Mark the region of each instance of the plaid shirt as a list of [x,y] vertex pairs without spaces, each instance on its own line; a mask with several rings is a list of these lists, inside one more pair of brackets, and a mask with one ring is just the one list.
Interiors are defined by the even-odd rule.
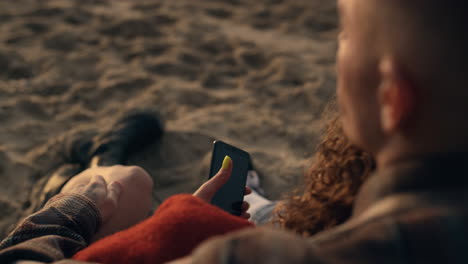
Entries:
[[[193,264],[205,264],[218,263],[224,264],[291,263],[363,264],[372,263],[387,264],[404,263],[468,263],[468,226],[468,158],[468,154],[451,154],[449,155],[403,162],[391,168],[380,171],[371,177],[361,189],[355,204],[353,217],[345,224],[308,239],[301,238],[291,233],[258,228],[212,239],[204,243],[193,252]],[[0,245],[0,263],[23,259],[36,260],[45,262],[58,261],[71,256],[78,250],[86,246],[89,239],[99,225],[99,214],[92,203],[84,197],[75,195],[54,197],[43,210],[29,217],[5,240]],[[80,263],[64,260],[56,263]]]
[[100,226],[101,218],[100,214],[94,203],[84,196],[77,194],[61,194],[54,197],[47,203],[43,209],[23,220],[9,236],[0,243],[0,263],[4,264],[13,262],[19,260],[32,260],[49,263],[49,262],[60,261],[56,263],[81,263],[70,260],[62,260],[70,257],[75,253],[88,245],[92,236]]

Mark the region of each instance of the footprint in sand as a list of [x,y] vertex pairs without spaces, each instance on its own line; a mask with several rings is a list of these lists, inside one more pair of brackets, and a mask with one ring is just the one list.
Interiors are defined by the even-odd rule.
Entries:
[[25,15],[29,17],[33,17],[50,18],[51,17],[63,15],[65,12],[65,10],[61,8],[55,7],[53,8],[46,8],[34,10],[33,12],[27,14]]
[[0,72],[0,78],[9,79],[18,79],[29,78],[33,77],[33,71],[29,63],[27,63],[23,57],[16,53],[12,52],[4,52],[0,51],[0,69],[3,69]]
[[281,4],[285,2],[285,0],[265,0],[265,3],[268,5],[274,5]]
[[32,94],[39,96],[48,97],[50,96],[61,95],[68,91],[70,85],[66,84],[54,83],[55,84],[51,84],[34,86]]
[[225,3],[228,4],[238,6],[242,4],[242,0],[210,0],[213,2]]
[[233,51],[233,47],[227,43],[224,39],[223,41],[222,36],[212,36],[211,39],[203,41],[196,48],[200,51],[204,53],[206,53],[210,55],[218,55],[222,53],[232,53]]
[[229,55],[220,57],[215,60],[215,64],[221,66],[231,66],[233,67],[238,65],[238,63],[236,59],[232,56],[229,54]]
[[152,26],[166,26],[175,24],[178,20],[177,18],[169,16],[170,15],[157,15],[151,18],[151,22],[155,24]]
[[0,69],[7,69],[10,64],[10,58],[6,55],[8,54],[0,52]]
[[199,56],[195,54],[187,52],[183,52],[178,56],[180,61],[186,64],[199,66],[203,61],[203,59]]
[[268,61],[266,57],[259,51],[253,50],[246,50],[239,52],[238,56],[243,63],[252,68],[257,69],[265,67],[268,63]]
[[139,37],[147,37],[156,38],[164,36],[164,34],[158,30],[156,26],[152,23],[146,20],[134,19],[126,20],[114,23],[114,24],[101,30],[103,34],[116,37],[122,37],[128,39]]
[[90,22],[93,17],[92,13],[79,9],[73,9],[75,10],[71,10],[65,15],[64,20],[66,23],[77,26],[80,25],[86,24],[86,23]]
[[28,45],[30,46],[32,41],[34,41],[34,35],[27,34],[18,33],[20,34],[12,34],[12,36],[7,38],[5,41],[6,44],[13,47],[17,47],[21,45]]
[[44,47],[52,50],[68,52],[75,49],[79,41],[79,37],[76,35],[72,33],[68,32],[62,32],[58,33],[55,33],[52,35],[46,38],[43,42]]
[[327,17],[320,19],[320,17],[318,17],[314,15],[314,16],[307,17],[304,21],[304,26],[309,30],[312,32],[322,32],[336,29],[337,27],[336,21]]
[[192,81],[197,80],[200,74],[198,68],[178,63],[168,62],[162,62],[153,65],[147,66],[146,69],[150,72],[156,75],[167,76],[173,76],[180,77],[186,80]]
[[49,27],[47,24],[31,22],[29,23],[24,24],[24,27],[30,30],[35,34],[42,34],[47,32],[48,30],[49,32]]
[[202,107],[206,107],[210,105],[215,104],[218,100],[208,92],[204,91],[194,90],[186,90],[181,92],[176,95],[176,101],[183,105],[190,106],[188,107],[192,107],[195,109],[199,109]]
[[220,19],[226,19],[231,17],[232,16],[232,12],[228,10],[226,9],[228,8],[209,8],[205,10],[205,13],[210,16]]
[[87,98],[92,100],[87,100],[83,98],[79,98],[79,102],[86,101],[85,105],[87,109],[96,110],[101,108],[105,105],[110,104],[110,105],[114,104],[118,101],[124,101],[129,99],[127,98],[133,98],[137,94],[143,91],[155,82],[151,78],[141,77],[133,77],[119,78],[113,79],[111,76],[106,79],[101,80],[101,83],[97,90],[92,97],[88,96]]
[[44,107],[40,103],[35,101],[30,98],[25,98],[17,101],[15,105],[16,109],[20,111],[30,117],[41,120],[47,120],[49,117],[48,113],[44,110]]
[[124,57],[126,61],[130,61],[136,58],[138,58],[150,56],[159,56],[165,53],[170,50],[171,46],[170,44],[166,43],[153,43],[151,44],[146,45],[141,49],[131,50],[130,52],[124,51],[125,52]]
[[158,56],[161,55],[167,51],[171,48],[171,45],[170,45],[166,43],[159,43],[155,44],[149,45],[145,47],[145,51],[149,54],[154,56]]
[[149,78],[133,78],[135,79],[124,80],[120,80],[109,86],[103,87],[107,94],[108,93],[116,92],[118,91],[127,94],[129,94],[136,91],[136,90],[143,89],[147,87],[152,84],[153,84],[153,80]]
[[155,11],[156,10],[160,9],[161,5],[160,3],[148,3],[146,4],[136,4],[131,8],[134,10],[140,11],[144,13],[152,13],[152,15]]
[[221,76],[217,73],[213,72],[211,72],[207,74],[207,76],[203,79],[202,83],[203,87],[210,89],[231,89],[236,88],[238,84],[236,80],[230,80]]

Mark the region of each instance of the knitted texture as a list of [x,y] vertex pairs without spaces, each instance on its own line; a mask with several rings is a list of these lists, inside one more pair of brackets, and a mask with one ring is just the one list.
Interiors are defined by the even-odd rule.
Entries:
[[102,239],[74,255],[74,259],[84,261],[114,264],[143,263],[162,263],[188,255],[198,244],[211,237],[224,234],[247,227],[253,227],[253,224],[244,219],[230,214],[191,195],[182,194],[174,196],[165,201],[158,209],[153,216],[135,226]]

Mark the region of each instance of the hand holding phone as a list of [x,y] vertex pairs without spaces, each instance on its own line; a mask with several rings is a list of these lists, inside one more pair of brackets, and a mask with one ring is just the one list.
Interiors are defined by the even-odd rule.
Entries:
[[248,170],[251,166],[249,153],[220,141],[214,141],[213,153],[210,171],[209,180],[202,185],[193,195],[196,196],[209,203],[211,203],[230,213],[246,219],[251,218],[247,211],[250,205],[243,200],[243,196],[251,193],[250,188],[246,187],[246,182]]
[[214,196],[228,180],[232,173],[232,161],[230,157],[226,156],[222,162],[222,166],[216,175],[211,178],[200,187],[194,194],[194,195],[206,202],[211,203]]
[[211,179],[221,168],[224,160],[227,155],[232,161],[232,172],[229,178],[213,197],[211,203],[232,214],[240,216],[242,212],[243,200],[246,188],[246,182],[250,161],[250,156],[247,152],[221,141],[215,141],[214,143],[209,178]]

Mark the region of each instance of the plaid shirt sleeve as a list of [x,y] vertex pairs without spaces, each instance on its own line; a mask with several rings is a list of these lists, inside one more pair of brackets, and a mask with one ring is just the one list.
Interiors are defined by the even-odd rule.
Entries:
[[59,194],[51,199],[41,210],[23,220],[7,238],[0,242],[0,263],[13,263],[20,260],[29,260],[49,263],[56,261],[61,264],[70,263],[83,263],[64,259],[69,258],[78,251],[88,245],[92,236],[100,226],[101,222],[101,218],[100,213],[93,202],[83,195],[77,194]]

